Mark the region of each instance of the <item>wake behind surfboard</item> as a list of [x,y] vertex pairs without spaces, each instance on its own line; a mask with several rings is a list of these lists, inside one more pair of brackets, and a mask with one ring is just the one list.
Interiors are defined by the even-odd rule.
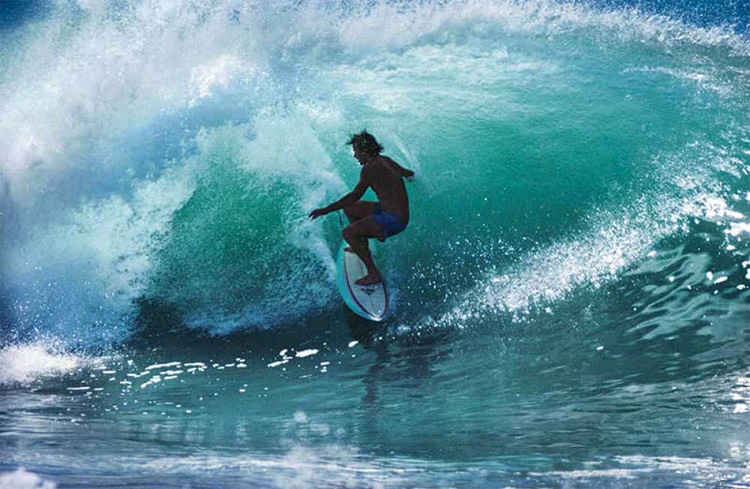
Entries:
[[386,318],[390,311],[388,290],[384,282],[372,285],[363,286],[357,285],[356,281],[365,276],[367,272],[365,265],[355,253],[346,251],[347,243],[343,240],[338,251],[336,263],[337,269],[337,282],[338,288],[344,301],[351,310],[363,318],[373,321],[381,321]]

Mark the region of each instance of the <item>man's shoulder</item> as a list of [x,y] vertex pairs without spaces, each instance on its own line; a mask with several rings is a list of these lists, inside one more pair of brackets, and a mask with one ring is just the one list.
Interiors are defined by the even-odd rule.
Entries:
[[398,166],[398,164],[388,156],[378,155],[370,166],[372,167],[374,172],[383,172],[381,171],[391,170],[394,166]]
[[364,165],[361,170],[361,176],[371,178],[392,171],[394,165],[398,165],[393,160],[386,156],[378,155],[375,159],[368,164]]
[[392,164],[396,163],[394,160],[389,157],[385,155],[378,155],[376,160],[382,164]]
[[362,166],[361,173],[364,174],[366,173],[371,174],[379,172],[383,170],[387,163],[383,156],[378,155],[372,161]]

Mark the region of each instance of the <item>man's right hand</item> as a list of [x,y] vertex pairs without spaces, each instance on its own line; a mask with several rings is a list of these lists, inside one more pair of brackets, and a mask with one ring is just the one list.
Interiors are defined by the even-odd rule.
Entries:
[[309,215],[310,219],[314,220],[315,219],[328,213],[325,209],[321,208],[312,211]]

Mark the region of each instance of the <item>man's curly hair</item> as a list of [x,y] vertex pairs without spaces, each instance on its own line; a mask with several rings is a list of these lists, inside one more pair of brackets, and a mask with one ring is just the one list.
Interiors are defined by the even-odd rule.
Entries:
[[350,140],[346,143],[350,145],[355,145],[363,152],[370,155],[375,156],[379,155],[384,148],[377,141],[374,136],[364,129],[361,133],[351,135]]

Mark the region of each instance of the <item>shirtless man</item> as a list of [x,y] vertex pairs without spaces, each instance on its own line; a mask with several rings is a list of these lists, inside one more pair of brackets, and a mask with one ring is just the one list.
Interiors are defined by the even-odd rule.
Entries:
[[[391,159],[380,154],[383,148],[367,130],[352,136],[349,142],[353,147],[355,157],[362,166],[359,182],[351,192],[330,205],[312,211],[309,216],[312,220],[336,210],[343,209],[350,223],[342,232],[343,237],[349,245],[349,251],[353,251],[362,259],[369,273],[357,281],[357,285],[369,285],[381,282],[382,278],[373,261],[368,246],[368,238],[376,238],[382,242],[406,229],[409,221],[409,200],[402,178],[414,177],[414,172],[404,168]],[[377,196],[379,202],[359,201],[369,186]]]

